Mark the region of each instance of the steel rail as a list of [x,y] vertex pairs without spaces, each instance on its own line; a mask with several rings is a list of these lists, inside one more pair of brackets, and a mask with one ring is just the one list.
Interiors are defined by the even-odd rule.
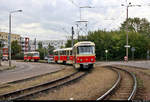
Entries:
[[21,92],[28,90],[30,90],[34,88],[35,88],[46,85],[51,84],[52,84],[59,81],[64,80],[78,73],[78,72],[78,71],[71,74],[61,78],[51,81],[40,84],[30,87],[22,89],[15,91],[10,92],[2,94],[0,94],[0,98],[7,98],[15,94],[16,94],[20,93],[21,95]]
[[119,72],[113,69],[112,70],[116,72],[118,76],[118,78],[115,84],[105,93],[100,97],[96,100],[102,100],[112,92],[119,84],[121,80],[121,76]]
[[38,90],[32,93],[29,93],[28,95],[28,93],[24,95],[22,95],[18,97],[13,98],[10,100],[16,100],[23,99],[23,98],[31,96],[35,94],[49,90],[51,90],[55,88],[57,88],[70,83],[78,80],[84,76],[88,74],[86,73],[85,73],[81,75],[80,76],[68,81],[55,86],[44,89]]
[[125,71],[130,74],[130,77],[131,75],[134,81],[134,84],[133,89],[129,97],[128,96],[128,100],[131,100],[134,96],[136,94],[137,86],[137,80],[135,74],[132,73],[124,69],[114,66],[112,67],[114,67],[121,70]]
[[[106,67],[111,67],[112,69],[115,68],[113,69],[118,69],[126,72],[131,76],[134,82],[133,89],[130,94],[127,100],[131,100],[134,96],[136,94],[137,86],[137,81],[136,76],[132,73],[124,69],[114,66],[108,66]],[[117,85],[115,84],[118,82],[119,78],[118,79],[116,83],[115,83],[111,89],[110,89],[100,97],[96,100],[102,100],[107,96],[115,89]],[[118,71],[118,73],[119,73],[119,72]]]

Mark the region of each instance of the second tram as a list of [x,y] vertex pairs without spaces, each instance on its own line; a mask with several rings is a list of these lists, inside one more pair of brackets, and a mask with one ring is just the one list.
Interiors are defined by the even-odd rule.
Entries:
[[93,42],[87,41],[81,41],[83,42],[79,42],[74,45],[73,48],[66,48],[55,50],[54,51],[54,60],[56,63],[60,63],[67,64],[65,63],[73,64],[74,68],[92,68],[94,67],[95,59],[96,58],[95,55],[95,44]]
[[40,60],[39,53],[38,51],[34,51],[32,52],[25,52],[24,55],[24,61],[30,61],[34,60],[34,62],[38,62],[39,58]]

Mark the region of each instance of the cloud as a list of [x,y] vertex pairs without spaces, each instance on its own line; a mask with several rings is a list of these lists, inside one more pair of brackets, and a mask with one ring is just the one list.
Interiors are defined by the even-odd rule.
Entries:
[[[21,13],[12,14],[12,32],[15,33],[20,34],[23,36],[29,36],[33,39],[35,37],[36,37],[40,40],[41,39],[66,39],[66,36],[70,34],[71,32],[71,26],[74,26],[76,31],[76,21],[79,20],[79,7],[88,5],[93,7],[95,8],[86,9],[82,9],[82,18],[88,20],[88,30],[107,29],[105,30],[117,29],[120,25],[126,18],[126,8],[121,6],[121,4],[125,4],[125,0],[73,0],[77,5],[77,6],[72,3],[71,0],[16,0],[0,0],[0,15],[1,13],[0,19],[1,23],[0,24],[0,30],[8,32],[8,15],[10,11],[21,9],[24,11]],[[129,17],[134,17],[147,18],[150,22],[150,15],[149,11],[150,7],[146,6],[149,2],[149,0],[128,0],[128,2],[132,2],[132,4],[140,4],[145,6],[139,7],[141,8],[135,7],[129,8]]]

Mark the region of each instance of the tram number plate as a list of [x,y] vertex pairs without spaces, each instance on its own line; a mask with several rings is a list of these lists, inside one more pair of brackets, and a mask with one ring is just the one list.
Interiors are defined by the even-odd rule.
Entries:
[[88,63],[84,63],[84,65],[88,65]]

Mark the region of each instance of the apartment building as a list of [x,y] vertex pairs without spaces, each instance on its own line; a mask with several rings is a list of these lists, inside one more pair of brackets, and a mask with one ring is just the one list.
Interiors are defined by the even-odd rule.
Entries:
[[[2,50],[3,50],[2,53],[3,51],[3,55],[8,55],[8,35],[9,33],[4,32],[0,32],[0,40],[3,40],[4,42],[3,41],[4,45],[4,46]],[[20,44],[20,35],[16,34],[11,34],[11,42],[17,40]]]
[[[47,48],[49,44],[50,44],[50,45],[55,47],[55,49],[58,49],[62,47],[63,46],[65,46],[66,42],[66,40],[37,40],[36,42],[36,46],[35,44],[35,40],[30,40],[30,44],[31,50],[35,50],[36,49],[37,51],[38,47],[38,43],[41,42],[42,42],[43,46],[43,47]],[[36,48],[35,49],[35,47],[36,47]]]
[[[8,41],[8,33],[4,32],[0,32],[0,39],[2,39],[6,41],[7,43]],[[20,35],[16,34],[11,34],[11,41],[13,41],[18,40],[16,41],[20,42]]]
[[30,51],[29,40],[30,42],[29,37],[20,37],[20,43],[22,51],[22,52],[26,52]]

